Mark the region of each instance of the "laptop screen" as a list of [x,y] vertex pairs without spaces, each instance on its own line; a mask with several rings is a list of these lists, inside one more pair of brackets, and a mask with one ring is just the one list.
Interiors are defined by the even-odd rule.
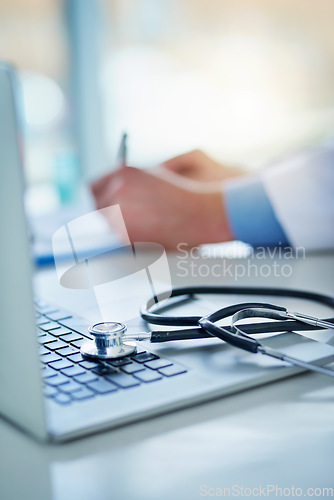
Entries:
[[1,293],[0,310],[1,325],[0,340],[0,412],[39,437],[45,436],[44,411],[38,354],[35,330],[35,320],[31,281],[32,275],[27,226],[25,218],[23,200],[23,181],[16,109],[17,103],[15,79],[15,71],[8,65],[0,63],[0,170],[1,174],[0,191],[0,228],[1,234],[0,257]]

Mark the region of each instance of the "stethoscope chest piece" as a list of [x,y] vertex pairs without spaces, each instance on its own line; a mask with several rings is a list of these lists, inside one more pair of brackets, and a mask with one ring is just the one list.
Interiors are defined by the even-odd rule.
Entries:
[[127,328],[123,323],[115,322],[102,322],[95,324],[89,328],[89,332],[94,338],[94,340],[88,341],[81,346],[81,354],[86,357],[102,359],[116,359],[133,354],[136,350],[136,342],[123,342],[122,338]]

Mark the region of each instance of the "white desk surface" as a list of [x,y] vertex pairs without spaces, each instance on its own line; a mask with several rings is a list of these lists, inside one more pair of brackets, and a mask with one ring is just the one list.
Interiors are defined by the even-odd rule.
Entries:
[[[96,500],[105,499],[144,500],[197,499],[215,492],[207,488],[230,488],[241,497],[241,488],[273,487],[282,488],[301,488],[303,497],[309,488],[313,488],[318,496],[325,497],[318,488],[334,488],[333,460],[334,456],[334,381],[321,375],[303,374],[292,378],[197,406],[61,445],[41,445],[0,418],[0,499],[5,500],[19,499],[34,500]],[[296,287],[334,294],[334,254],[322,254],[292,261],[293,275],[289,278],[271,280],[256,278],[239,280],[237,284]],[[47,292],[54,278],[54,270],[39,276],[41,289]],[[248,498],[254,498],[259,491],[244,490]],[[176,255],[168,255],[172,270],[177,260]],[[180,285],[180,280],[173,274],[173,285]],[[280,496],[280,490],[274,490],[269,497]],[[70,291],[63,299],[69,306]],[[218,284],[219,280],[211,279],[212,284]],[[207,278],[198,281],[209,283]]]

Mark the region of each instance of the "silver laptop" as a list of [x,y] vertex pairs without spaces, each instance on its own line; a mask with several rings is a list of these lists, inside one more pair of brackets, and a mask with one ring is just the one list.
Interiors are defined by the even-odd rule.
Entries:
[[[72,312],[32,296],[32,268],[27,227],[23,202],[23,175],[19,147],[16,108],[15,73],[8,65],[2,64],[0,68],[0,166],[1,170],[0,197],[1,244],[0,249],[1,300],[0,367],[0,411],[2,416],[40,440],[63,441],[225,395],[297,373],[302,370],[275,362],[263,363],[262,357],[240,352],[215,339],[203,341],[187,341],[153,348],[148,344],[138,347],[137,353],[124,359],[100,364],[83,359],[79,348],[88,336],[85,322]],[[314,343],[313,354],[310,359],[310,349],[305,350],[307,360],[333,359],[334,347],[322,345],[321,355],[317,354],[317,343],[295,334],[284,335],[284,349],[289,353],[289,346],[299,343],[301,357],[306,344]],[[216,306],[207,300],[201,305],[203,313]]]

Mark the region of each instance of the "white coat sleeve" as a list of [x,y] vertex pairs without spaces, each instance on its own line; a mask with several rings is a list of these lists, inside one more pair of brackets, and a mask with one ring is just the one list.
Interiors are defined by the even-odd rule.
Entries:
[[261,174],[262,182],[275,214],[284,231],[293,247],[302,247],[308,250],[313,250],[334,248],[334,145],[331,145],[297,155],[264,169]]

